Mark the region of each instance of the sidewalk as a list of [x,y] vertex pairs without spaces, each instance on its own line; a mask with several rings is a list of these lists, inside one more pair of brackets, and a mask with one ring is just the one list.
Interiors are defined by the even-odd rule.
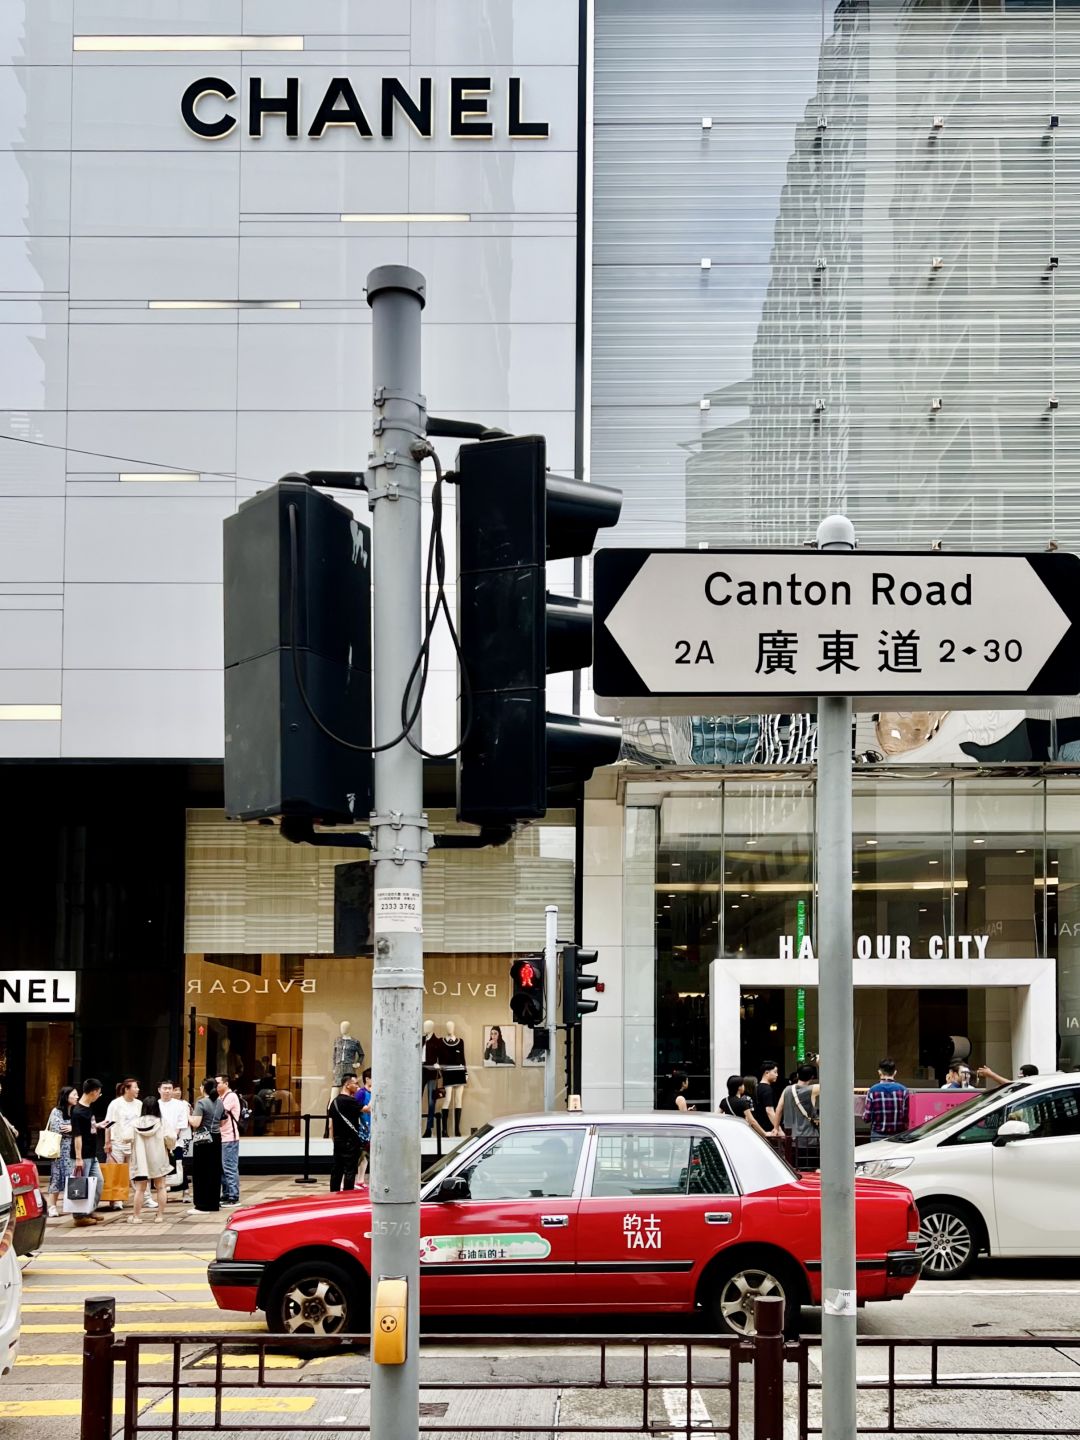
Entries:
[[[166,1246],[170,1248],[213,1248],[220,1233],[235,1210],[226,1209],[203,1215],[192,1214],[192,1204],[183,1202],[172,1192],[161,1223],[156,1223],[157,1212],[144,1209],[141,1225],[129,1224],[133,1211],[130,1198],[123,1211],[98,1209],[99,1225],[76,1227],[73,1217],[64,1216],[48,1220],[44,1243],[39,1254],[105,1248],[129,1249],[133,1246]],[[295,1176],[249,1176],[241,1174],[241,1207],[269,1200],[310,1198],[328,1193],[328,1177],[319,1177],[310,1185],[297,1185]]]

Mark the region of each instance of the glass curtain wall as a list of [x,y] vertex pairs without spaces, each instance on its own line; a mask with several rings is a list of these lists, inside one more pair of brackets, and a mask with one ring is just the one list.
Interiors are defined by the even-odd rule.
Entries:
[[[946,1037],[964,1034],[978,1055],[1008,1043],[1010,991],[986,987],[912,989],[896,983],[906,951],[914,958],[1037,959],[1048,956],[1057,960],[1059,1059],[1065,1069],[1080,1065],[1080,782],[1065,778],[925,778],[855,783],[854,807],[853,910],[856,940],[881,971],[881,986],[856,991],[856,1058],[862,1079],[871,1079],[883,1048],[895,1054],[908,1076],[933,1084]],[[710,1091],[709,967],[716,958],[777,959],[785,942],[795,947],[814,934],[814,783],[796,778],[627,785],[626,906],[636,906],[632,965],[637,999],[626,1008],[638,1055],[652,1030],[657,1084],[676,1067],[690,1073],[692,1095],[706,1101]],[[787,1069],[817,1048],[816,993],[746,984],[741,993],[742,1065],[748,1073],[770,1055]],[[650,925],[655,948],[654,990],[646,997],[641,984]],[[646,914],[643,890],[651,874],[652,910]]]

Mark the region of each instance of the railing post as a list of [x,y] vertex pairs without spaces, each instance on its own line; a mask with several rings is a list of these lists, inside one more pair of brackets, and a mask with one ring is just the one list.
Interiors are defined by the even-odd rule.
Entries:
[[310,1157],[311,1123],[313,1117],[309,1114],[305,1114],[302,1118],[304,1125],[304,1172],[302,1177],[297,1177],[293,1183],[308,1185],[317,1183],[315,1178],[310,1175]]
[[760,1297],[754,1301],[755,1335],[752,1344],[754,1403],[754,1440],[783,1440],[784,1403],[783,1382],[784,1348],[783,1326],[785,1301],[777,1297]]
[[84,1300],[84,1324],[80,1440],[110,1440],[112,1430],[113,1404],[115,1302],[114,1298],[92,1298]]

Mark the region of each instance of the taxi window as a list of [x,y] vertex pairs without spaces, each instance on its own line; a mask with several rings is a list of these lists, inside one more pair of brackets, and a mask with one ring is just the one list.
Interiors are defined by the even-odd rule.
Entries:
[[691,1163],[691,1146],[698,1139],[688,1133],[651,1133],[636,1129],[611,1129],[600,1130],[590,1193],[595,1197],[686,1195]]
[[468,1179],[472,1200],[496,1200],[542,1198],[566,1198],[572,1196],[584,1137],[584,1127],[561,1129],[546,1127],[537,1130],[515,1131],[499,1136],[473,1161],[459,1172]]
[[692,1195],[730,1195],[736,1193],[718,1143],[710,1136],[698,1136],[692,1140],[688,1184],[688,1193]]

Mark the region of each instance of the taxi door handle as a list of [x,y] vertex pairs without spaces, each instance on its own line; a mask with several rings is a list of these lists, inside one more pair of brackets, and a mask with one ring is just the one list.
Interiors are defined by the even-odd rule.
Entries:
[[707,1224],[716,1225],[723,1225],[730,1224],[732,1220],[732,1212],[706,1212],[704,1217]]
[[543,1215],[541,1218],[541,1226],[549,1228],[569,1227],[569,1215]]

